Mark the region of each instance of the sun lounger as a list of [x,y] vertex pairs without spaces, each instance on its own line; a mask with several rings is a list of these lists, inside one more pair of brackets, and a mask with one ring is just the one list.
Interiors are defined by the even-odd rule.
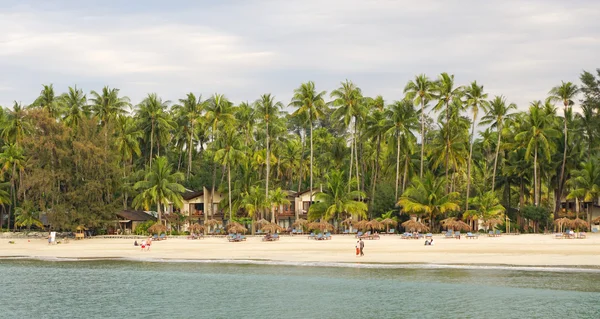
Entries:
[[347,229],[342,233],[346,235],[349,234],[349,230]]
[[445,238],[454,238],[454,234],[453,231],[447,231],[446,235],[445,233]]
[[585,239],[586,237],[586,233],[584,232],[580,232],[577,237],[579,239]]
[[359,231],[355,236],[355,238],[360,238],[363,234],[364,233]]
[[328,232],[328,234],[327,232],[324,238],[326,240],[331,240],[331,237],[332,239],[331,233]]
[[427,233],[425,236],[426,239],[431,238],[432,238],[432,233]]
[[363,239],[370,238],[371,234],[371,233],[369,230],[368,232],[358,237]]
[[390,230],[386,233],[390,234],[394,234],[395,233],[395,229],[393,227],[392,229],[388,229]]
[[296,229],[293,229],[291,233],[289,234],[294,235],[296,234]]
[[230,242],[235,242],[236,240],[236,236],[237,238],[236,234],[230,234],[227,236],[227,240]]
[[496,230],[495,232],[495,236],[498,237],[502,236],[501,235],[501,231],[500,230]]
[[280,237],[279,236],[276,232],[271,238],[272,241],[276,241],[279,240]]
[[495,237],[494,231],[489,231],[488,236],[489,237]]
[[370,236],[370,239],[374,240],[375,239],[379,240],[380,239],[380,235],[377,233],[373,234]]
[[467,239],[478,239],[479,235],[476,233],[474,233],[468,232],[466,236]]
[[461,238],[461,234],[460,231],[456,231],[454,234],[454,238],[459,239]]
[[315,240],[323,240],[324,238],[322,233],[319,233],[315,238]]
[[554,238],[557,239],[562,239],[564,238],[564,234],[562,233],[555,233]]
[[315,238],[315,234],[313,233],[311,233],[308,237],[308,239],[314,239]]
[[162,240],[166,240],[167,238],[165,234],[164,233],[160,235],[159,239]]

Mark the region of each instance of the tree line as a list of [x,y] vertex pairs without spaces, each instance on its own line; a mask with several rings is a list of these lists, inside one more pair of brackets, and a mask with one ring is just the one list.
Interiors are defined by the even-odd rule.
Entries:
[[[174,101],[164,100],[153,92],[135,105],[115,87],[87,93],[75,86],[58,95],[52,84],[43,86],[39,96],[27,106],[17,102],[0,112],[0,159],[3,181],[0,185],[1,225],[6,228],[41,227],[39,216],[42,211],[54,229],[72,229],[78,225],[102,229],[111,223],[119,210],[132,208],[157,210],[160,220],[168,203],[180,206],[185,189],[197,190],[203,187],[225,195],[219,206],[228,220],[242,217],[275,219],[274,208],[288,203],[286,191],[320,190],[314,196],[320,203],[310,206],[309,219],[339,220],[352,214],[367,218],[416,215],[434,228],[442,218],[455,217],[471,222],[500,218],[504,213],[522,229],[542,226],[554,217],[572,213],[562,209],[562,201],[574,201],[576,217],[592,204],[600,195],[599,136],[600,124],[600,72],[583,71],[579,77],[580,83],[562,82],[521,111],[505,96],[490,96],[477,81],[460,86],[448,72],[432,77],[418,75],[404,86],[404,97],[397,101],[387,101],[381,96],[365,96],[357,84],[347,80],[330,92],[318,90],[314,82],[303,83],[294,90],[292,100],[284,102],[267,93],[252,101],[235,103],[222,94],[207,96],[191,93]],[[572,111],[577,103],[581,112]]]

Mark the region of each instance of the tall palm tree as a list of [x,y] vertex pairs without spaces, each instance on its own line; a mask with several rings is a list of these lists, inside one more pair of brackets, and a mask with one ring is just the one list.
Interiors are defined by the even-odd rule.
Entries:
[[248,191],[243,193],[241,203],[241,205],[247,213],[252,220],[252,234],[254,234],[254,222],[258,214],[263,211],[267,207],[267,200],[264,196],[264,193],[260,187],[261,186],[251,186]]
[[87,103],[87,98],[83,91],[76,86],[74,87],[69,87],[69,92],[62,94],[60,98],[59,103],[65,114],[63,120],[67,126],[73,129],[74,134],[82,119],[86,117],[86,109],[88,108]]
[[310,200],[312,203],[313,175],[313,122],[324,116],[324,111],[326,107],[324,100],[325,91],[318,92],[316,91],[314,82],[310,81],[302,84],[299,88],[295,89],[290,106],[297,108],[297,110],[291,115],[295,117],[300,116],[307,119],[310,127]]
[[[367,205],[358,199],[367,195],[360,191],[348,191],[347,183],[343,176],[343,171],[333,170],[325,176],[327,182],[326,187],[323,191],[315,194],[317,202],[310,206],[308,214],[310,220],[314,220],[318,219],[325,220],[329,220],[333,218],[339,218],[343,214],[348,214],[355,215],[360,218],[366,218]],[[353,179],[350,183],[356,183]]]
[[38,219],[39,213],[40,212],[36,212],[32,204],[26,201],[23,206],[15,208],[15,227],[27,227],[27,231],[31,230],[31,226],[35,226],[40,228],[44,227],[43,223]]
[[27,117],[27,114],[25,110],[21,105],[21,104],[15,101],[12,110],[9,110],[6,116],[5,120],[0,123],[2,137],[4,138],[6,142],[13,143],[17,145],[20,145],[23,139],[33,128]]
[[90,101],[93,114],[97,116],[105,130],[105,148],[108,148],[108,136],[110,129],[110,125],[117,116],[125,113],[127,108],[131,107],[130,101],[128,97],[119,97],[119,89],[111,89],[107,86],[105,86],[100,93],[92,90],[90,94],[91,96]]
[[225,135],[223,137],[222,148],[216,151],[214,160],[222,165],[227,167],[228,185],[229,214],[229,218],[231,221],[233,216],[232,211],[232,198],[231,175],[231,166],[236,164],[245,159],[245,155],[242,148],[237,129],[229,126],[225,131]]
[[269,127],[269,123],[273,121],[278,118],[280,110],[283,108],[283,104],[280,102],[275,102],[275,97],[270,94],[263,94],[255,103],[255,109],[264,122],[266,127],[265,131],[266,137],[266,169],[265,196],[268,200],[269,190],[270,166],[270,160],[271,156],[270,151],[270,143],[269,139],[270,135]]
[[424,148],[425,144],[425,104],[433,98],[433,94],[435,89],[434,83],[424,74],[421,74],[416,76],[414,81],[409,81],[404,88],[404,93],[406,94],[406,98],[414,101],[414,104],[420,103],[421,107],[421,151],[420,174],[420,178],[424,177],[423,176]]
[[474,207],[474,209],[465,212],[464,217],[468,217],[474,220],[478,220],[487,221],[491,219],[500,219],[501,214],[505,212],[505,208],[500,202],[493,191],[489,191],[482,194],[472,199],[472,204]]
[[406,213],[427,214],[430,220],[430,228],[433,228],[435,224],[435,217],[448,211],[455,211],[459,209],[458,201],[456,199],[458,192],[451,192],[446,195],[444,177],[435,177],[432,172],[427,172],[423,178],[413,177],[412,184],[402,195],[398,203]]
[[186,179],[190,179],[192,164],[192,154],[194,147],[194,138],[196,125],[201,119],[202,113],[207,104],[207,101],[203,101],[201,95],[197,97],[192,93],[188,93],[185,99],[179,99],[179,104],[173,106],[175,112],[179,113],[187,124],[189,130],[188,135],[187,147],[188,151],[188,163],[186,175]]
[[561,171],[558,188],[559,190],[559,196],[562,196],[564,181],[565,168],[567,155],[568,145],[568,135],[567,114],[570,113],[571,108],[574,104],[574,100],[578,94],[580,90],[577,85],[570,82],[561,82],[561,85],[553,87],[549,92],[548,100],[555,102],[562,102],[564,107],[564,129],[563,127],[564,143],[563,158],[562,162]]
[[[225,125],[232,124],[235,120],[233,113],[233,104],[222,94],[215,94],[209,99],[205,109],[206,111],[205,116],[206,124],[210,126],[212,130],[212,135],[213,147],[218,147],[216,142],[218,137],[218,129],[221,124]],[[210,199],[209,198],[210,210],[212,213],[213,207],[216,182],[216,176],[217,164],[215,161],[213,168],[213,175]],[[204,214],[205,222],[208,218],[208,214]]]
[[235,117],[238,123],[242,129],[244,133],[244,146],[247,147],[251,141],[252,136],[256,122],[256,114],[255,110],[252,105],[247,102],[242,102],[234,109]]
[[486,115],[481,120],[480,124],[485,125],[491,124],[492,128],[496,127],[497,137],[496,150],[495,152],[493,174],[492,179],[492,187],[491,191],[493,192],[495,187],[495,182],[499,152],[501,143],[502,132],[504,119],[508,116],[511,109],[516,109],[516,104],[512,103],[507,105],[506,100],[503,96],[497,96],[490,102],[490,106]]
[[466,102],[467,106],[471,108],[473,116],[471,134],[469,140],[470,145],[469,156],[467,164],[467,179],[466,200],[465,204],[466,206],[465,211],[469,210],[469,200],[471,181],[471,169],[474,140],[474,132],[476,124],[479,108],[481,108],[485,113],[489,104],[487,100],[488,94],[483,92],[483,86],[479,86],[475,80],[469,86],[465,88],[465,94]]
[[588,222],[591,220],[590,207],[593,206],[593,202],[597,200],[600,195],[600,165],[597,159],[593,159],[581,164],[581,169],[572,172],[573,176],[571,180],[574,188],[571,192],[568,197],[582,198],[583,201],[588,203],[587,208]]
[[395,199],[398,199],[398,194],[400,171],[400,159],[401,137],[414,137],[413,130],[417,129],[418,121],[417,117],[418,115],[411,100],[403,99],[403,100],[394,102],[393,104],[389,105],[386,111],[386,117],[389,122],[387,126],[388,128],[387,135],[396,137],[396,144],[397,148],[396,155],[396,171],[395,194]]
[[550,161],[550,149],[553,144],[551,138],[557,137],[559,133],[549,125],[543,109],[540,107],[541,103],[533,103],[530,107],[529,112],[524,119],[525,121],[524,130],[519,133],[515,136],[515,140],[522,142],[526,145],[525,160],[529,161],[533,152],[534,157],[534,202],[535,206],[539,206],[539,195],[538,174],[538,151],[542,150],[546,160]]
[[39,107],[47,111],[49,115],[53,118],[57,118],[60,112],[59,98],[55,94],[52,83],[49,85],[43,85],[43,89],[41,91],[39,97],[32,103],[32,107],[33,106]]
[[[359,121],[363,118],[366,113],[366,109],[364,106],[364,98],[361,89],[352,82],[348,80],[342,82],[340,87],[330,93],[330,97],[335,99],[330,103],[337,108],[332,114],[332,118],[342,120],[347,129],[352,121],[354,125],[354,131],[352,135],[351,154],[349,172],[349,178],[351,181],[353,160],[356,159],[356,171],[357,187],[360,192],[360,183],[358,157],[357,144],[357,136]],[[348,183],[348,187],[350,187],[350,183]]]
[[290,202],[287,198],[287,193],[284,191],[279,187],[277,189],[271,190],[269,194],[269,198],[268,203],[269,201],[272,209],[271,220],[272,224],[273,223],[277,222],[275,218],[275,208],[279,207],[279,211],[281,214],[283,207],[283,205],[288,205],[291,203]]
[[141,127],[149,137],[150,143],[149,166],[152,167],[153,154],[155,140],[157,145],[157,155],[160,156],[160,150],[161,140],[164,141],[168,138],[169,131],[174,127],[167,111],[170,101],[164,101],[154,93],[150,93],[137,107],[136,114],[140,121]]
[[159,222],[162,221],[162,209],[168,202],[172,203],[174,207],[181,207],[182,203],[182,194],[186,189],[178,182],[184,179],[183,173],[179,172],[174,172],[166,157],[157,157],[155,161],[155,165],[151,167],[146,175],[144,180],[137,182],[134,187],[142,192],[135,197],[133,203],[134,207],[149,210],[154,203],[157,208]]
[[25,168],[25,160],[24,151],[19,145],[15,144],[7,144],[2,147],[2,153],[0,153],[0,165],[2,173],[10,172],[10,187],[11,185],[10,201],[12,204],[9,211],[9,224],[10,222],[10,215],[12,208],[16,207],[17,203],[17,188],[16,181],[17,183],[18,174],[22,174],[22,173]]
[[115,142],[117,150],[120,155],[123,162],[132,165],[134,154],[140,157],[141,153],[139,142],[143,135],[141,130],[136,125],[135,121],[132,117],[121,115],[116,118],[117,136]]

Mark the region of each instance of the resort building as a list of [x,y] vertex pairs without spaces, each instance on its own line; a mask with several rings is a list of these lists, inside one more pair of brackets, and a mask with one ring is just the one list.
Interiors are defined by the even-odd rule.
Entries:
[[214,219],[223,221],[224,215],[223,211],[219,209],[219,203],[224,199],[223,195],[216,191],[215,192],[212,199],[213,204],[210,208],[211,196],[211,190],[204,187],[201,191],[186,191],[183,195],[183,204],[180,211],[186,216],[190,216],[192,220],[198,220],[201,224],[205,217],[204,215],[207,214],[207,219]]
[[151,214],[151,213],[143,211],[131,210],[124,210],[116,214],[117,218],[118,229],[124,234],[128,235],[134,233],[136,228],[139,224],[144,223],[148,221],[155,221],[158,219]]

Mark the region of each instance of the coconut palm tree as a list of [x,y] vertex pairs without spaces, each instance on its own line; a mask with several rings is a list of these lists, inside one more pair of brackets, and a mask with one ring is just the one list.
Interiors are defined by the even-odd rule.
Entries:
[[295,89],[290,106],[297,108],[297,110],[291,115],[294,117],[300,117],[305,119],[308,121],[310,130],[310,200],[312,203],[313,175],[313,127],[314,122],[324,116],[324,110],[326,109],[326,105],[324,101],[325,91],[318,92],[316,91],[314,82],[310,81],[302,84],[299,88]]
[[91,91],[90,105],[93,113],[99,119],[102,126],[104,126],[105,132],[105,148],[108,148],[108,136],[110,129],[110,125],[115,118],[119,115],[123,115],[131,105],[128,97],[119,97],[119,89],[111,89],[106,85],[99,94],[97,91]]
[[[353,82],[348,80],[342,82],[340,87],[330,93],[330,97],[335,99],[330,103],[336,108],[331,117],[343,121],[345,128],[348,128],[353,121],[354,131],[352,134],[351,153],[348,179],[351,180],[352,172],[353,160],[356,159],[356,177],[358,190],[360,191],[360,183],[358,157],[357,144],[357,135],[359,123],[366,113],[365,102],[360,88],[356,86]],[[348,183],[348,187],[350,187],[350,183]]]
[[515,136],[515,140],[524,143],[526,146],[525,160],[529,161],[531,157],[531,153],[533,153],[534,168],[534,202],[535,206],[539,206],[539,195],[538,174],[538,152],[541,150],[545,156],[546,160],[550,161],[550,149],[553,144],[551,138],[557,137],[559,133],[549,125],[548,120],[540,105],[542,104],[538,102],[531,105],[528,113],[524,119],[525,123],[522,131]]
[[270,191],[269,196],[269,200],[268,200],[271,206],[272,211],[271,218],[271,223],[275,223],[277,222],[275,218],[275,208],[279,207],[280,214],[283,210],[283,205],[288,205],[291,203],[287,198],[288,194],[279,187],[278,188]]
[[455,211],[459,209],[458,201],[456,199],[458,192],[451,192],[446,195],[444,177],[435,177],[432,172],[427,172],[423,178],[414,177],[412,181],[412,185],[403,193],[398,202],[398,205],[402,206],[402,210],[408,213],[421,214],[427,214],[430,220],[430,228],[434,229],[435,219],[437,215],[451,211]]
[[185,99],[179,99],[179,104],[173,106],[173,110],[180,115],[185,122],[188,129],[188,139],[187,143],[188,157],[188,163],[186,175],[186,179],[189,180],[191,174],[192,162],[192,155],[194,147],[194,137],[196,133],[197,124],[201,119],[202,113],[207,104],[207,101],[203,101],[201,95],[197,97],[192,93],[188,93]]
[[232,210],[232,198],[231,175],[231,166],[236,164],[245,159],[245,154],[244,154],[238,132],[233,126],[226,128],[224,136],[222,136],[222,148],[216,152],[214,160],[220,164],[227,167],[228,185],[229,216],[231,221],[233,217]]
[[247,147],[251,141],[252,135],[254,131],[254,127],[256,123],[256,112],[252,105],[247,102],[241,102],[235,109],[234,113],[238,123],[245,135],[244,140],[244,147]]
[[406,94],[406,98],[412,100],[414,104],[421,104],[421,150],[420,173],[420,179],[423,175],[424,147],[425,145],[425,104],[433,98],[435,89],[434,83],[424,74],[421,74],[416,76],[414,81],[409,81],[404,88],[404,93]]
[[254,223],[257,215],[261,213],[267,206],[267,200],[264,196],[263,190],[258,186],[251,186],[248,191],[242,194],[242,198],[240,206],[244,208],[248,215],[252,220],[252,233],[253,235],[255,230]]
[[[473,198],[471,205],[475,208],[467,211],[462,215],[473,220],[481,220],[485,222],[492,219],[500,219],[501,215],[505,212],[504,206],[500,204],[500,202],[493,191],[489,191],[484,193],[479,196]],[[473,229],[477,231],[477,226]]]
[[90,113],[89,107],[87,104],[87,98],[83,91],[75,86],[74,88],[69,86],[69,91],[61,96],[59,100],[59,105],[63,110],[65,114],[63,120],[67,126],[73,129],[74,134],[76,134],[76,130],[80,123],[83,118],[87,118]]
[[516,104],[512,103],[507,105],[506,100],[503,96],[495,96],[495,98],[490,102],[490,106],[487,113],[482,119],[480,123],[482,125],[491,125],[492,128],[496,128],[497,135],[496,152],[495,150],[494,165],[492,179],[492,192],[494,192],[498,158],[501,142],[502,133],[503,125],[505,118],[510,117],[509,111],[512,109],[516,109]]
[[[315,220],[320,219],[323,221],[334,218],[338,219],[343,214],[348,214],[355,215],[360,218],[367,218],[366,213],[368,209],[367,205],[358,199],[367,195],[359,191],[348,191],[346,179],[345,181],[343,171],[333,170],[324,176],[327,181],[325,189],[321,192],[315,193],[315,199],[317,202],[310,206],[308,214],[309,220]],[[350,183],[356,183],[353,179]]]
[[466,206],[465,211],[469,209],[469,200],[471,181],[471,169],[474,140],[474,136],[476,123],[478,114],[480,107],[485,113],[490,103],[486,100],[489,94],[483,92],[483,86],[479,86],[475,80],[470,85],[466,87],[464,93],[466,100],[467,107],[471,108],[473,116],[471,134],[469,139],[470,147],[468,160],[467,165],[467,178],[466,199],[465,204]]
[[20,145],[23,139],[33,128],[27,117],[27,113],[20,103],[15,101],[12,110],[7,111],[6,118],[0,123],[1,133],[2,136],[5,140],[5,142],[12,143]]
[[553,87],[549,92],[548,100],[554,102],[562,102],[564,107],[564,129],[563,127],[564,142],[563,157],[559,182],[558,186],[559,190],[558,194],[562,197],[562,193],[564,181],[565,168],[567,156],[568,144],[568,127],[567,114],[570,113],[572,105],[574,105],[574,100],[578,94],[580,90],[577,85],[570,82],[566,82],[562,81],[561,85]]
[[165,142],[169,135],[170,130],[174,128],[174,125],[167,112],[170,101],[164,101],[154,93],[151,93],[137,106],[136,115],[140,121],[141,128],[149,137],[150,146],[149,161],[149,165],[151,168],[154,154],[154,146],[155,140],[157,145],[157,155],[160,156],[160,149],[161,141]]
[[49,115],[53,118],[57,118],[60,112],[59,98],[55,94],[52,83],[49,85],[43,85],[43,88],[38,98],[33,102],[31,106],[38,107],[47,111]]
[[162,208],[168,202],[172,203],[174,207],[181,207],[182,203],[182,194],[186,189],[178,182],[184,179],[183,173],[179,172],[174,172],[166,157],[157,157],[154,166],[149,168],[144,180],[137,182],[134,187],[142,192],[135,197],[133,203],[134,207],[149,210],[152,205],[156,205],[158,214],[159,221],[162,221]]
[[31,226],[35,226],[40,228],[44,227],[43,223],[39,220],[39,212],[35,211],[34,206],[29,202],[24,202],[22,207],[15,207],[15,227],[27,227],[27,231],[31,230]]
[[[0,153],[0,165],[2,173],[10,172],[10,181],[11,191],[10,195],[11,209],[17,205],[17,185],[16,185],[18,177],[22,173],[25,168],[26,159],[24,155],[24,151],[21,147],[16,144],[7,144],[2,147],[2,153]],[[10,221],[10,211],[9,209],[9,223]]]
[[270,143],[269,139],[270,135],[269,127],[269,123],[273,121],[278,118],[280,110],[283,108],[283,104],[280,102],[275,102],[275,97],[270,94],[263,94],[255,103],[255,109],[259,116],[261,116],[264,123],[266,127],[265,131],[266,137],[266,166],[265,197],[268,198],[269,196],[269,189],[270,167]]
[[600,196],[600,165],[597,159],[593,159],[581,164],[581,170],[573,170],[571,182],[573,189],[567,198],[579,198],[588,203],[587,207],[588,221],[589,223],[591,220],[590,208],[595,200]]

